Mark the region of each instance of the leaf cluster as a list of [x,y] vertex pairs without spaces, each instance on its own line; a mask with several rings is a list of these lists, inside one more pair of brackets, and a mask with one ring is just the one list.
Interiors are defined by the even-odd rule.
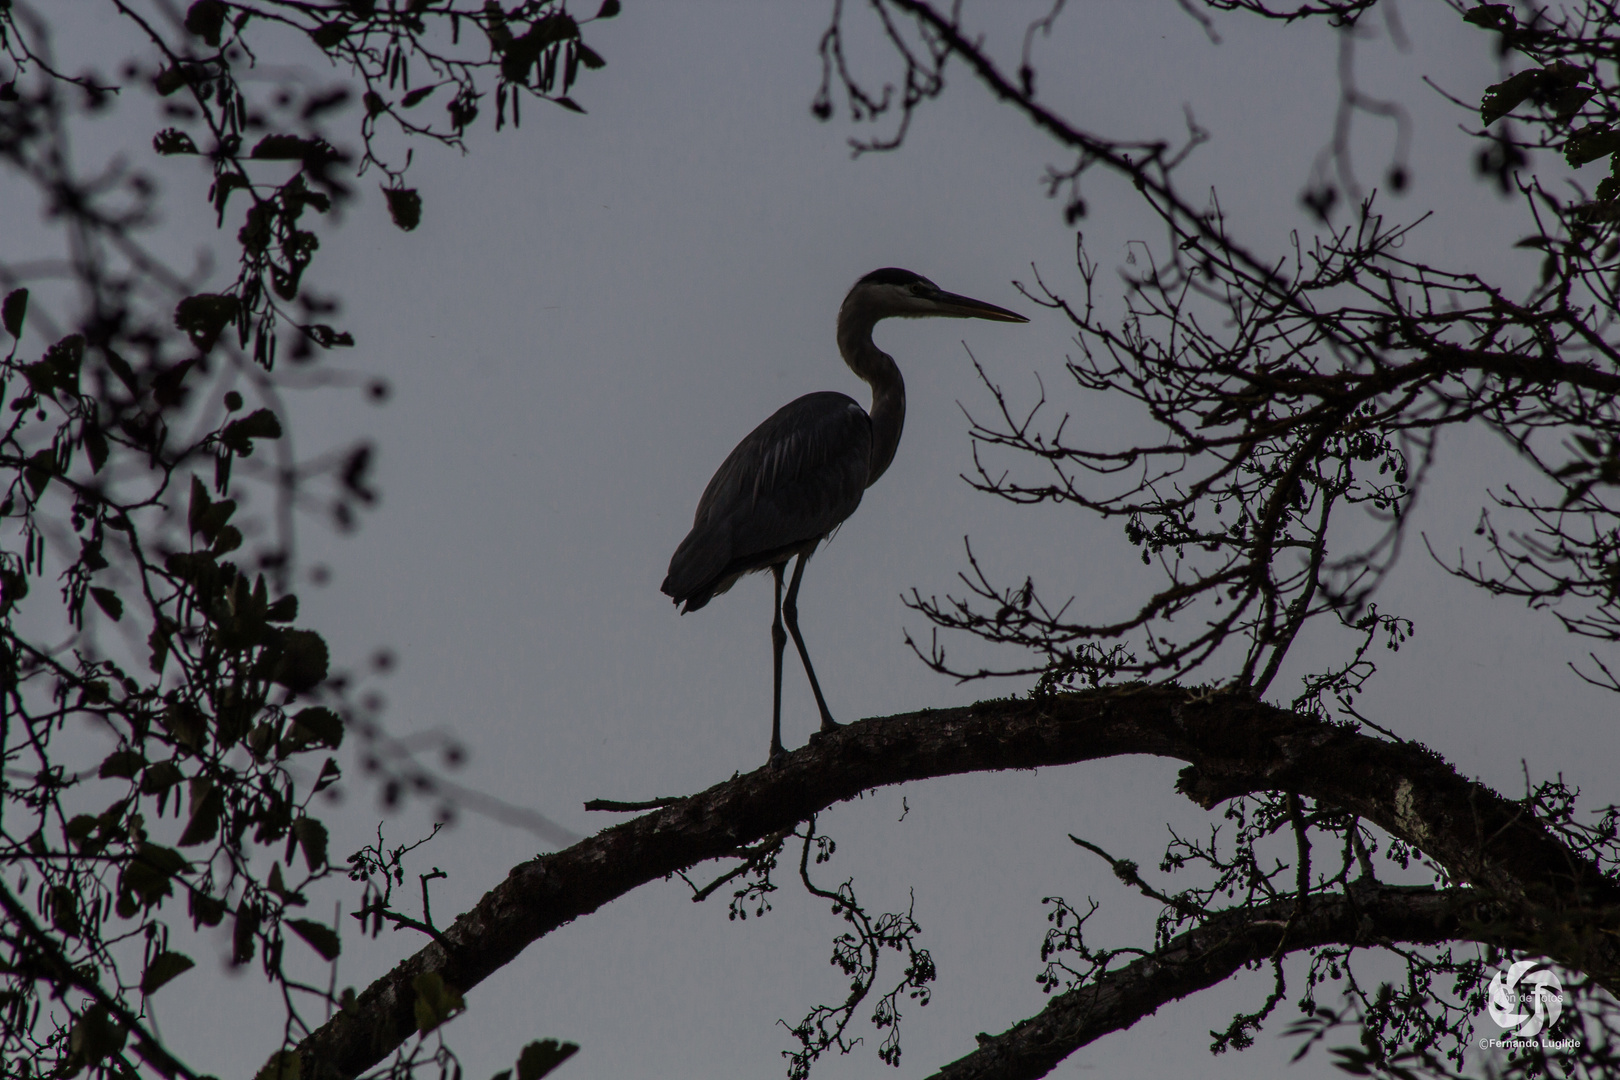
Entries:
[[[334,871],[324,807],[344,774],[337,755],[348,734],[376,741],[378,702],[337,666],[322,635],[299,620],[298,512],[313,509],[348,530],[374,501],[371,446],[358,441],[307,459],[294,452],[288,390],[367,385],[374,401],[387,389],[333,368],[331,353],[356,344],[335,319],[340,302],[315,284],[322,244],[368,168],[384,173],[384,204],[402,230],[421,223],[422,197],[404,183],[413,141],[459,147],[484,98],[495,95],[497,128],[527,95],[574,111],[579,74],[604,66],[577,20],[556,0],[318,4],[197,0],[187,5],[109,4],[109,25],[125,35],[128,54],[115,73],[67,74],[51,10],[0,3],[0,159],[10,179],[42,194],[60,255],[10,250],[0,256],[0,927],[0,1060],[27,1063],[34,1076],[190,1074],[147,1020],[147,999],[186,982],[208,933],[223,933],[234,966],[256,965],[284,998],[289,1046],[313,1027],[304,1014],[353,1004],[317,972],[342,954],[341,928],[300,912]],[[207,261],[182,271],[159,254],[158,230],[172,213],[155,174],[197,164],[208,173],[204,220],[228,254],[222,275]],[[152,108],[150,158],[78,152],[84,125],[107,110]],[[518,1075],[538,1078],[573,1051],[554,1044],[526,1049]],[[364,770],[396,787],[397,754]],[[441,1045],[395,1070],[453,1060]],[[268,1075],[296,1074],[298,1056],[275,1055]],[[339,70],[338,81],[307,75],[309,59]],[[421,110],[437,94],[437,120]]]

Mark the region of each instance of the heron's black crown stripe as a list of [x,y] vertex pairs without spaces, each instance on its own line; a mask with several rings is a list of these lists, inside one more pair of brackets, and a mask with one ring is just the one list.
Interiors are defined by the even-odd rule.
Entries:
[[927,281],[927,279],[914,272],[900,268],[888,267],[869,272],[857,284],[871,283],[876,284],[903,285]]

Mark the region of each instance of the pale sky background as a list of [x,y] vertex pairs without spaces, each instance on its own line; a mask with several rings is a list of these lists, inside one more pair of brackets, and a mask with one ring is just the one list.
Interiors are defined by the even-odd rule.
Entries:
[[[631,4],[586,37],[609,63],[577,88],[587,116],[527,106],[522,129],[495,136],[482,118],[467,158],[420,148],[412,175],[427,204],[416,233],[394,230],[373,184],[322,249],[313,280],[341,290],[358,346],[341,364],[391,381],[393,400],[380,410],[351,393],[299,400],[291,419],[304,452],[368,433],[380,445],[381,506],[354,538],[306,525],[305,554],[334,570],[327,588],[300,587],[306,618],[350,664],[387,645],[401,661],[386,687],[392,731],[452,730],[472,752],[459,780],[587,834],[619,819],[582,812],[583,800],[689,794],[765,762],[770,719],[769,578],[748,579],[700,613],[682,619],[657,587],[709,475],[736,441],[783,402],[816,389],[868,395],[836,356],[832,318],[849,284],[873,267],[903,265],[955,290],[1037,316],[1027,327],[943,320],[884,324],[877,336],[908,377],[908,426],[895,464],[806,574],[800,619],[835,717],[850,720],[1022,691],[1027,683],[958,686],[927,671],[902,641],[928,629],[899,594],[952,591],[965,536],[1006,580],[1028,573],[1096,621],[1120,615],[1155,584],[1116,525],[975,495],[958,476],[971,465],[963,411],[988,408],[962,342],[1017,401],[1032,401],[1039,372],[1077,434],[1122,430],[1113,402],[1072,392],[1058,370],[1073,346],[1065,325],[1016,295],[1033,262],[1059,291],[1075,292],[1074,235],[1039,183],[1045,166],[1068,161],[955,67],[945,99],[921,109],[903,150],[850,160],[847,122],[811,119],[827,4]],[[874,910],[914,909],[941,971],[931,1006],[905,1009],[903,1076],[930,1072],[1044,1005],[1036,979],[1048,895],[1099,899],[1096,943],[1148,945],[1155,911],[1066,838],[1072,831],[1153,868],[1172,824],[1196,834],[1212,819],[1172,792],[1177,762],[1130,758],[1032,774],[975,776],[884,790],[821,817],[840,847],[822,882],[853,876],[857,894]],[[472,1078],[509,1066],[522,1042],[549,1035],[583,1044],[560,1078],[781,1076],[792,1039],[775,1023],[839,998],[846,983],[827,958],[842,924],[785,875],[766,918],[729,923],[723,896],[695,906],[681,882],[655,883],[544,939],[469,996],[470,1014],[448,1030]],[[1189,193],[1215,184],[1233,230],[1254,246],[1281,253],[1290,230],[1311,227],[1297,200],[1337,104],[1333,34],[1222,16],[1216,45],[1170,0],[1073,0],[1038,53],[1042,98],[1087,129],[1124,137],[1182,137],[1184,105],[1213,136],[1182,180]],[[1443,575],[1414,542],[1384,596],[1418,631],[1360,699],[1366,712],[1511,795],[1521,791],[1521,759],[1537,778],[1563,771],[1596,804],[1620,800],[1612,703],[1563,667],[1585,651],[1546,616],[1488,599]],[[1426,75],[1469,100],[1498,77],[1489,39],[1435,0],[1400,4],[1412,51],[1394,51],[1377,22],[1361,53],[1362,86],[1413,110],[1413,189],[1391,212],[1437,211],[1414,245],[1451,263],[1534,271],[1534,255],[1507,250],[1523,228],[1520,209],[1472,178],[1463,115],[1420,81]],[[1210,1058],[1208,1032],[1262,1001],[1270,977],[1252,973],[1077,1052],[1053,1075],[1245,1077],[1280,1074],[1295,1044],[1277,1037],[1295,1016],[1285,1005],[1249,1052]],[[229,1076],[255,1069],[273,1047],[276,1025],[247,1023],[257,981],[223,976],[220,960],[179,980],[157,998],[161,1027],[195,1066]],[[468,815],[419,854],[412,873],[442,866],[433,910],[445,922],[545,845],[531,834]],[[1487,438],[1447,442],[1417,519],[1442,551],[1469,542],[1484,487],[1514,475],[1514,463]],[[1124,183],[1089,179],[1085,236],[1110,305],[1128,241],[1161,238]],[[362,986],[421,943],[387,932],[375,943],[347,935],[338,984]],[[1037,5],[979,5],[967,17],[1009,59]],[[790,656],[784,692],[784,741],[797,748],[816,726],[814,701]],[[333,852],[351,851],[376,824],[372,792],[351,782]],[[863,1016],[864,1047],[817,1065],[820,1078],[889,1075]],[[1394,131],[1362,120],[1356,145],[1364,183],[1382,174]],[[176,228],[203,244],[210,224],[195,197],[169,205]],[[184,160],[151,165],[185,193],[202,181]],[[424,832],[425,808],[387,821],[391,840]],[[1288,1076],[1339,1076],[1318,1053]],[[67,0],[64,17],[91,17],[101,6]]]

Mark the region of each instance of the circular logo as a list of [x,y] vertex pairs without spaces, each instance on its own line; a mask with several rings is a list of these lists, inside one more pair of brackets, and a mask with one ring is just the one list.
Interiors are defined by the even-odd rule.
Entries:
[[1563,1007],[1561,982],[1545,960],[1524,960],[1513,963],[1506,971],[1498,971],[1493,974],[1488,991],[1488,1011],[1492,1021],[1515,1036],[1527,1038],[1536,1036],[1556,1022]]

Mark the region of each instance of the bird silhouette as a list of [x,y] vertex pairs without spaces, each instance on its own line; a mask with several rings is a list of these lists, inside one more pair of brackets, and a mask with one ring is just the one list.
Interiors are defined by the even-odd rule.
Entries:
[[[781,740],[782,663],[786,639],[791,635],[808,677],[825,732],[836,727],[815,674],[797,620],[797,598],[806,563],[818,545],[858,508],[864,492],[889,468],[899,443],[905,416],[905,389],[899,367],[871,339],[875,323],[886,318],[957,317],[1024,323],[1028,319],[995,305],[944,291],[923,276],[905,269],[883,268],[863,276],[850,290],[838,312],[837,343],[845,363],[873,389],[870,414],[846,394],[828,391],[807,394],[782,407],[744,438],[715,472],[698,503],[691,530],[675,551],[661,589],[687,612],[697,611],[748,573],[770,569],[776,586],[773,627],[774,682],[771,759],[784,752]],[[786,564],[797,559],[784,597],[783,586]]]

